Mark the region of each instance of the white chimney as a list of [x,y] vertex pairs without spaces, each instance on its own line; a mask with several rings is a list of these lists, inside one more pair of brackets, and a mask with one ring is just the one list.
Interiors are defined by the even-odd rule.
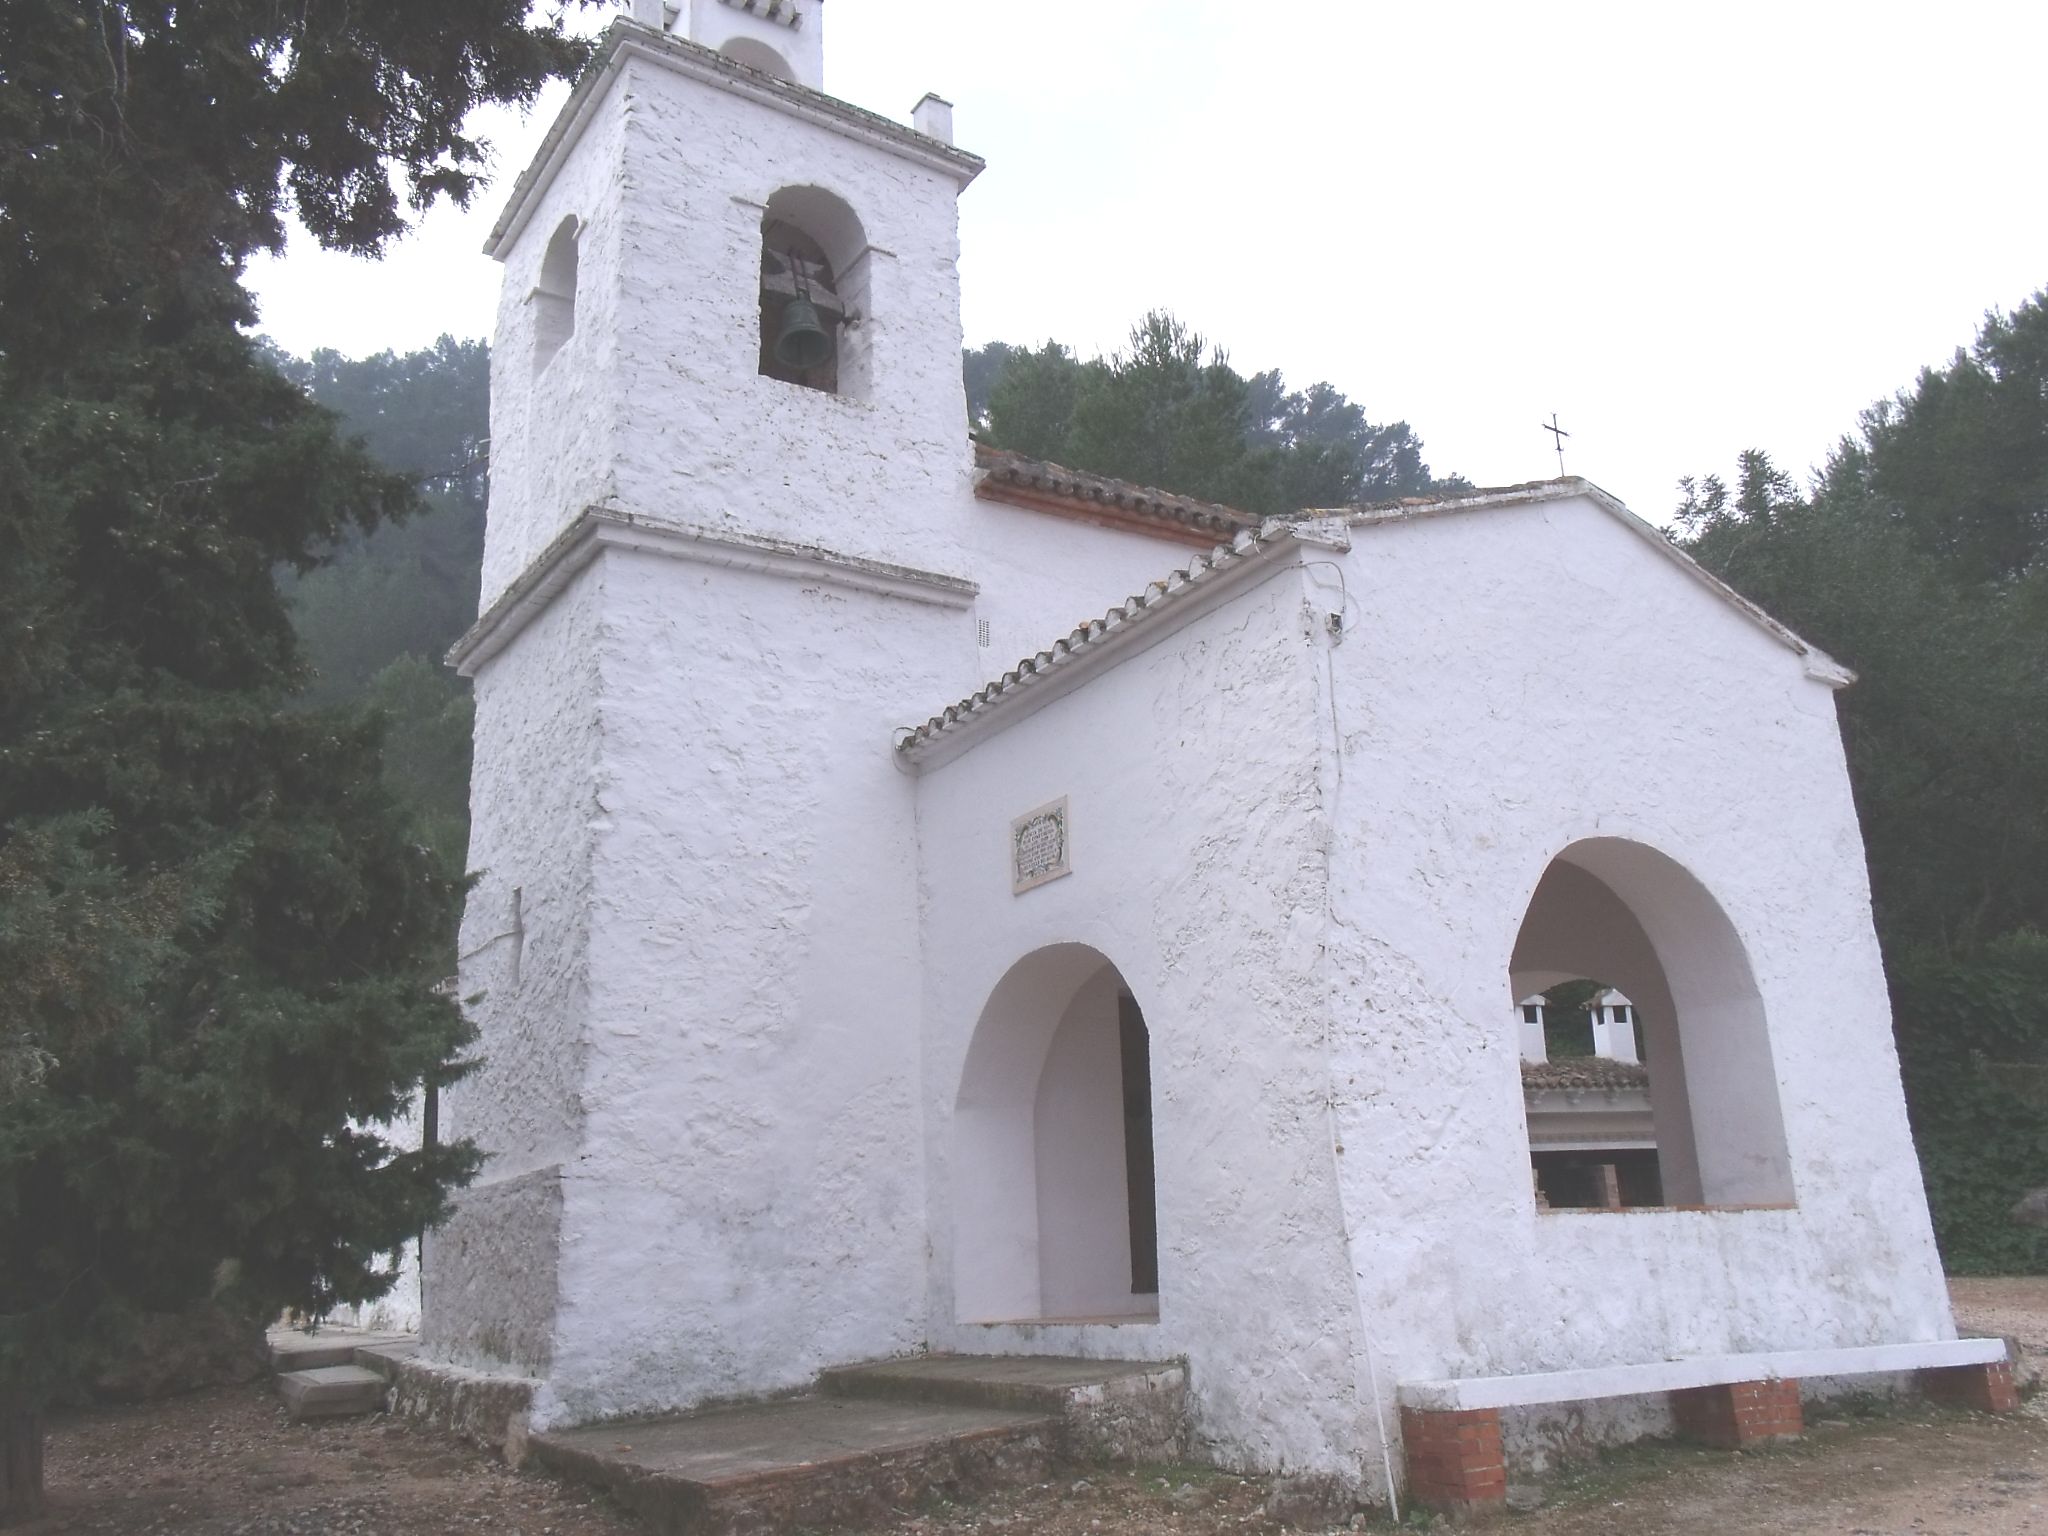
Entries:
[[1524,1062],[1541,1065],[1547,1061],[1547,1041],[1545,1031],[1547,1001],[1540,993],[1523,999],[1518,1006],[1518,1016],[1521,1057]]
[[1626,996],[1610,988],[1596,998],[1592,1007],[1595,1056],[1631,1064],[1639,1063],[1633,1005]]
[[954,143],[954,109],[951,103],[936,95],[927,93],[913,110],[912,123],[918,132],[947,144]]

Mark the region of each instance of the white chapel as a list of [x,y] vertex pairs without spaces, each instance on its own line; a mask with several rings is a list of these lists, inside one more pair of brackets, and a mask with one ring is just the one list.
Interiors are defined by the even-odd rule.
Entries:
[[[1697,1395],[1878,1372],[1995,1373],[2004,1346],[1957,1340],[1907,1124],[1835,703],[1848,672],[1727,588],[1607,494],[1577,478],[1273,521],[976,447],[963,398],[957,202],[983,172],[935,96],[902,124],[826,93],[826,0],[637,0],[612,27],[491,237],[505,280],[493,366],[494,465],[480,618],[451,658],[476,687],[472,868],[461,980],[485,1065],[443,1100],[442,1134],[474,1137],[490,1162],[425,1253],[426,1359],[528,1383],[534,1433],[797,1391],[837,1366],[928,1355],[1174,1362],[1197,1456],[1454,1505],[1496,1499],[1493,1467],[1458,1462],[1457,1425],[1514,1437],[1556,1405]],[[1523,1000],[1582,977],[1613,987],[1641,1027],[1631,1105],[1655,1154],[1649,1193],[1564,1207],[1541,1196],[1542,1108],[1525,1084]],[[1562,627],[1525,595],[1558,583],[1597,597]]]

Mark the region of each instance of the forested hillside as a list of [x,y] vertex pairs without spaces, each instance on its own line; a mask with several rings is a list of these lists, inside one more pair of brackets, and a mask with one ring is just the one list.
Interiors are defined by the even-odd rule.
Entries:
[[369,533],[351,532],[324,565],[303,576],[281,574],[311,678],[304,700],[312,706],[366,699],[390,720],[383,759],[386,782],[414,812],[422,839],[458,874],[466,854],[471,713],[467,684],[442,665],[442,658],[476,616],[488,480],[489,351],[486,343],[445,338],[423,352],[349,360],[327,351],[304,361],[273,353],[277,366],[320,404],[340,414],[345,432],[360,438],[374,458],[420,485],[425,510],[406,521],[386,523]]
[[1896,1028],[1915,1128],[1946,1259],[1953,1270],[2001,1273],[2048,1263],[2043,1235],[2012,1223],[2008,1211],[2023,1191],[2048,1180],[2048,1118],[2036,1087],[2048,1051],[2048,735],[2048,292],[2006,315],[1989,316],[1974,346],[1869,410],[1802,490],[1762,452],[1744,454],[1732,484],[1714,476],[1685,483],[1676,516],[1688,549],[1739,589],[1861,674],[1840,697],[1840,712],[1869,859],[1877,922],[1892,982]]
[[970,418],[983,441],[1040,459],[1269,515],[1397,498],[1464,481],[1432,479],[1420,439],[1405,421],[1378,425],[1329,382],[1290,392],[1277,370],[1244,377],[1231,366],[1227,353],[1168,313],[1153,311],[1136,324],[1123,351],[1086,361],[1052,340],[1034,351],[999,342],[968,352],[965,362]]

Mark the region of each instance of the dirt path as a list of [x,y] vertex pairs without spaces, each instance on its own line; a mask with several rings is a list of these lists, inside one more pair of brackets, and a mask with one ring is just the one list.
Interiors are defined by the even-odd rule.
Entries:
[[1520,1536],[1682,1536],[1769,1532],[1773,1536],[2004,1536],[2008,1532],[2048,1536],[2048,1423],[2030,1414],[2007,1419],[1916,1408],[1891,1416],[1855,1422],[1819,1419],[1799,1445],[1736,1456],[1668,1447],[1640,1448],[1564,1481],[1553,1490],[1558,1505],[1507,1527]]
[[[536,1475],[514,1474],[453,1439],[383,1420],[293,1427],[265,1383],[142,1407],[97,1411],[58,1423],[48,1449],[52,1512],[22,1536],[170,1536],[436,1536],[470,1530],[502,1536],[642,1536],[639,1527],[595,1498]],[[1883,1414],[1815,1414],[1801,1444],[1739,1456],[1661,1445],[1635,1448],[1551,1481],[1543,1509],[1489,1526],[1511,1536],[2048,1536],[2048,1392],[2005,1420],[1913,1405]],[[893,1536],[1275,1536],[1286,1527],[1269,1508],[1265,1483],[1182,1468],[1131,1473],[1084,1472],[968,1508],[907,1512]],[[2013,1335],[2048,1362],[2048,1279],[1956,1282],[1956,1306],[1965,1331]]]
[[592,1497],[543,1479],[519,1476],[454,1440],[384,1419],[292,1426],[268,1382],[137,1407],[94,1411],[53,1425],[45,1470],[51,1506],[46,1519],[17,1529],[21,1536],[87,1533],[128,1536],[186,1533],[220,1536],[436,1536],[442,1533],[489,1529],[496,1536],[645,1536],[638,1526]]
[[[23,1535],[169,1536],[432,1536],[488,1530],[495,1536],[640,1536],[640,1528],[599,1501],[542,1477],[514,1474],[451,1439],[384,1421],[291,1427],[265,1386],[208,1393],[146,1408],[99,1411],[58,1425],[50,1446],[51,1515]],[[1885,1417],[1819,1420],[1803,1444],[1741,1457],[1658,1445],[1633,1450],[1550,1485],[1551,1508],[1501,1521],[1502,1536],[1748,1536],[2048,1536],[2048,1416],[2002,1419],[1915,1408]],[[1287,1528],[1268,1511],[1266,1484],[1199,1470],[1083,1473],[967,1508],[923,1511],[889,1528],[898,1536],[1273,1536]]]

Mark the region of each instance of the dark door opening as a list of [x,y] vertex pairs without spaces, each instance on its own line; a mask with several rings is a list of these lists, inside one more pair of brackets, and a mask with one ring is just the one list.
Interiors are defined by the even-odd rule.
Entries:
[[1133,1295],[1156,1295],[1159,1289],[1157,1224],[1149,1036],[1136,1000],[1127,993],[1119,998],[1119,1013],[1125,1145]]
[[1550,1209],[1630,1209],[1662,1206],[1664,1198],[1658,1155],[1654,1150],[1617,1149],[1592,1151],[1536,1152],[1532,1156],[1539,1192]]

